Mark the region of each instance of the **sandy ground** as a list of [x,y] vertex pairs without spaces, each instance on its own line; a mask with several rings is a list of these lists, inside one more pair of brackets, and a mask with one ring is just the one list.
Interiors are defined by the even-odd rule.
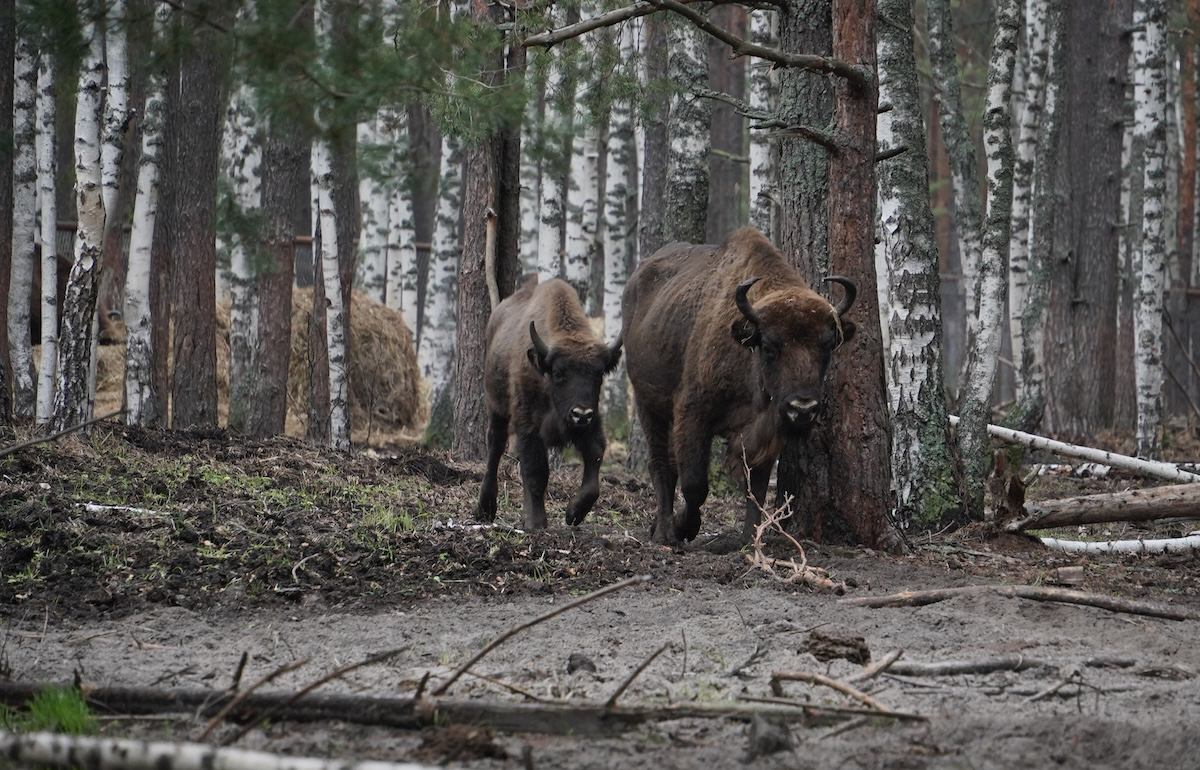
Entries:
[[[254,729],[235,745],[293,755],[417,762],[465,768],[1179,768],[1200,766],[1200,621],[1163,619],[1078,605],[975,594],[917,607],[867,609],[845,600],[909,590],[988,584],[1044,584],[1063,564],[1084,566],[1083,590],[1200,613],[1200,557],[1081,557],[1052,554],[1032,542],[968,533],[944,536],[903,557],[810,546],[809,560],[850,585],[845,595],[781,583],[753,569],[730,539],[737,526],[714,515],[695,543],[674,551],[649,544],[642,525],[652,493],[644,483],[606,476],[606,490],[626,489],[581,527],[527,535],[504,529],[447,528],[444,513],[469,510],[479,473],[421,454],[381,462],[358,457],[339,467],[297,444],[233,445],[223,437],[125,435],[105,439],[124,477],[139,483],[140,451],[186,458],[199,502],[174,494],[184,513],[168,527],[162,516],[107,510],[81,514],[63,479],[104,472],[104,461],[80,448],[53,449],[0,467],[0,675],[24,683],[78,680],[87,686],[226,688],[246,655],[242,686],[300,660],[308,663],[270,683],[267,691],[294,691],[339,667],[397,647],[394,657],[326,684],[321,692],[410,697],[428,675],[427,692],[499,634],[597,589],[645,573],[650,579],[566,611],[513,637],[482,658],[448,695],[496,704],[567,698],[605,702],[659,647],[667,647],[619,696],[622,706],[730,708],[772,695],[773,672],[808,672],[847,682],[890,652],[901,650],[900,664],[1010,659],[1021,669],[939,676],[889,672],[856,685],[884,707],[919,719],[863,718],[832,710],[824,719],[746,720],[723,717],[667,719],[611,737],[467,730],[453,724],[416,730],[363,726],[346,720],[311,724],[276,719]],[[364,485],[400,476],[434,514],[410,531],[364,537],[344,523],[345,512],[318,495],[308,509],[271,510],[261,492],[234,493],[218,472],[227,461],[249,468],[269,463],[277,480],[326,473]],[[106,734],[177,740],[198,739],[208,720],[189,713],[135,719],[101,714]],[[837,710],[865,706],[825,686],[786,681],[782,696]],[[551,489],[561,507],[572,481],[566,470]],[[39,562],[45,573],[23,582],[17,578]],[[228,738],[240,726],[224,723],[211,737]],[[104,555],[119,544],[124,563]]]

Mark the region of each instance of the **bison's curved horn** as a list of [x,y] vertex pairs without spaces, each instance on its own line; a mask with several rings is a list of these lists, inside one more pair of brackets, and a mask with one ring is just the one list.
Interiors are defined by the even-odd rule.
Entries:
[[761,326],[761,321],[758,315],[747,299],[747,295],[749,288],[759,281],[761,277],[757,276],[746,280],[741,283],[736,287],[734,297],[735,303],[740,312],[751,322],[757,326]]
[[845,295],[842,301],[834,308],[836,313],[840,317],[849,310],[855,300],[857,293],[857,289],[854,283],[850,279],[840,276],[828,276],[823,281],[841,284],[845,291]]
[[531,321],[529,326],[530,336],[535,349],[539,358],[543,360],[547,357],[549,351],[548,347],[536,331],[535,322]]

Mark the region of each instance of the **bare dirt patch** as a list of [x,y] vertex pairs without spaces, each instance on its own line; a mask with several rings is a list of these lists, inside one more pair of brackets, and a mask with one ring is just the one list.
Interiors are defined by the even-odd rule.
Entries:
[[[605,469],[601,502],[581,527],[519,533],[520,486],[513,466],[502,485],[500,526],[470,526],[481,467],[419,449],[342,456],[287,439],[253,441],[218,433],[171,433],[105,426],[88,438],[32,447],[0,459],[0,674],[19,682],[79,681],[92,686],[226,688],[246,655],[243,684],[302,659],[309,662],[269,685],[272,690],[295,690],[338,667],[393,648],[397,655],[322,687],[330,693],[410,697],[426,676],[435,684],[503,631],[600,587],[642,574],[651,579],[538,624],[486,655],[451,691],[452,696],[496,703],[569,698],[605,701],[661,646],[670,645],[620,695],[622,705],[722,707],[771,694],[772,671],[806,671],[847,681],[891,650],[903,650],[902,663],[1018,658],[1017,670],[947,676],[885,675],[857,685],[889,708],[924,720],[833,718],[751,723],[727,718],[671,718],[608,738],[503,732],[472,724],[402,731],[335,720],[308,724],[276,719],[253,729],[237,745],[291,754],[420,762],[470,768],[680,767],[1103,768],[1190,766],[1200,754],[1198,622],[1165,620],[1072,605],[973,594],[917,608],[871,609],[851,606],[832,594],[780,583],[747,565],[733,517],[739,500],[714,498],[696,543],[672,551],[647,542],[654,495],[645,480],[618,467]],[[1084,566],[1082,590],[1200,612],[1200,559],[1192,555],[1083,557],[1049,552],[1031,539],[976,527],[916,544],[913,554],[897,558],[853,548],[808,546],[808,560],[850,587],[845,598],[965,584],[1044,584],[1059,566]],[[109,734],[194,740],[207,721],[190,713],[144,719],[114,716],[104,724]],[[1062,495],[1108,490],[1137,482],[1120,476],[1034,486],[1032,493]],[[834,709],[863,705],[824,687],[788,682],[783,695]],[[560,518],[578,471],[567,463],[553,474],[548,505]],[[793,556],[782,538],[767,542],[781,559]],[[228,737],[240,726],[222,725],[213,738]]]

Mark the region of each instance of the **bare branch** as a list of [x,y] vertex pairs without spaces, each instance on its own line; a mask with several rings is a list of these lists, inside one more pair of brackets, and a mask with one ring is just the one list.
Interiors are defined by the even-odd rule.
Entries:
[[101,421],[124,414],[126,410],[121,409],[83,422],[77,425],[69,427],[47,436],[31,439],[0,449],[0,457],[12,454],[22,449],[39,444],[53,441]]
[[821,73],[832,74],[845,79],[854,87],[865,87],[870,77],[865,70],[840,60],[821,56],[804,54],[792,54],[756,44],[732,34],[712,23],[708,18],[678,0],[646,0],[651,4],[663,9],[670,10],[686,18],[703,31],[729,45],[733,50],[733,56],[755,56],[783,66],[802,68]]

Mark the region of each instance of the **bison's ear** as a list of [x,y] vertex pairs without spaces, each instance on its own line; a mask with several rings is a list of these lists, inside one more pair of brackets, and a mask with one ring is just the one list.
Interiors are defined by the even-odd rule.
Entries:
[[539,352],[536,346],[531,345],[527,350],[527,357],[532,366],[544,375],[549,372],[549,367],[546,356]]
[[854,321],[846,319],[840,319],[840,323],[842,332],[842,343],[848,342],[854,337],[856,330],[856,325]]
[[755,348],[760,344],[761,338],[761,333],[757,325],[746,318],[741,318],[734,321],[731,326],[731,333],[734,339],[741,345],[751,348]]
[[604,374],[611,373],[620,361],[622,353],[622,349],[619,344],[610,348],[609,347],[607,361],[604,368]]

